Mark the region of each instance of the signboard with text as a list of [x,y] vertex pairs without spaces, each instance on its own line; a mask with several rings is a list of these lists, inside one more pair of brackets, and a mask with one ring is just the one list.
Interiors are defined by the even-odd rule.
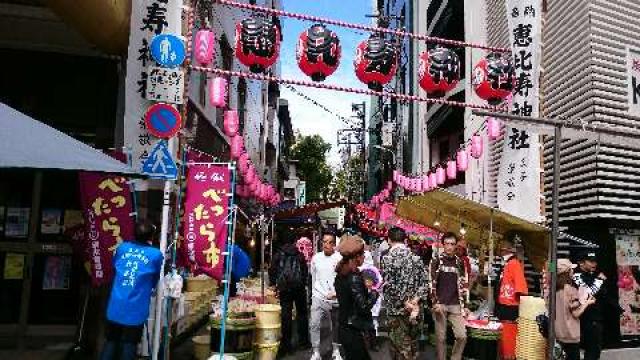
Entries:
[[627,70],[628,76],[627,80],[628,84],[628,96],[629,114],[635,116],[640,116],[640,50],[629,48],[627,50]]
[[[497,184],[498,206],[502,210],[530,221],[538,222],[542,220],[540,202],[541,198],[540,181],[540,147],[539,136],[526,128],[507,124],[505,128],[504,143]],[[516,83],[511,105],[512,114],[529,117],[537,117],[539,110],[539,94],[541,18],[542,14],[540,0],[507,0],[507,14],[511,46],[515,71]]]
[[189,165],[187,177],[184,226],[183,230],[184,236],[183,248],[186,253],[188,261],[196,274],[204,273],[218,280],[223,278],[224,266],[224,258],[222,254],[226,248],[228,232],[229,206],[229,197],[231,193],[231,179],[232,173],[230,168],[227,164],[219,165]]

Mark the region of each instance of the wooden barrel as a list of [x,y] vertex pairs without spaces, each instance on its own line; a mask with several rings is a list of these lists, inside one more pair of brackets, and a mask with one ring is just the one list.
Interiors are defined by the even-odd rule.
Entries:
[[266,344],[264,345],[273,344],[279,342],[281,338],[281,328],[280,324],[267,327],[256,327],[254,341],[256,345]]
[[[238,354],[252,352],[254,341],[255,323],[255,318],[245,319],[235,319],[231,318],[226,320],[225,333],[225,353],[233,354],[237,358]],[[211,351],[218,351],[220,347],[221,333],[221,323],[220,319],[211,320]]]
[[279,346],[279,342],[271,344],[256,344],[255,349],[255,360],[276,360]]
[[254,308],[256,319],[256,326],[260,328],[270,328],[274,326],[279,326],[281,322],[281,318],[280,315],[281,309],[280,305],[270,304],[259,304]]

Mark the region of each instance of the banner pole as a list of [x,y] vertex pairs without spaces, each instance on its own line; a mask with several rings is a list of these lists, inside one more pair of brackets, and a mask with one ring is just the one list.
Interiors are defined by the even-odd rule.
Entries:
[[227,218],[228,229],[226,250],[225,275],[222,281],[224,285],[221,326],[220,333],[220,340],[219,359],[223,360],[225,347],[226,320],[227,316],[227,308],[230,289],[231,273],[233,259],[232,254],[232,247],[235,241],[235,229],[236,215],[237,211],[234,202],[234,197],[236,177],[235,165],[232,163],[228,163],[231,175],[231,187],[229,195],[229,215]]
[[[163,197],[162,218],[160,238],[160,250],[163,256],[160,276],[156,288],[156,298],[154,323],[152,360],[157,360],[158,358],[160,345],[160,336],[162,323],[162,319],[164,299],[164,271],[166,260],[166,253],[169,228],[170,198],[172,187],[172,180],[165,180],[164,185]],[[168,140],[168,146],[170,153],[172,153],[175,145],[175,137]]]

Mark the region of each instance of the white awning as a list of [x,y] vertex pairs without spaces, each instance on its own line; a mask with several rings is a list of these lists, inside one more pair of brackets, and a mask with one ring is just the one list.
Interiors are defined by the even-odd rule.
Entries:
[[130,167],[91,147],[4,104],[0,103],[0,168],[26,168],[49,169],[80,170],[113,173],[136,174]]

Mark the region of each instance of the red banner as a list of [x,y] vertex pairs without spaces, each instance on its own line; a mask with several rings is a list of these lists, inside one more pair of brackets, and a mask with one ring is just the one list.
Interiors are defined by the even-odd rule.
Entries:
[[91,267],[92,285],[97,286],[108,284],[113,276],[112,256],[118,244],[124,239],[132,240],[134,236],[134,222],[131,216],[132,210],[131,195],[128,183],[124,177],[92,172],[79,172],[79,178],[81,202],[85,224]]
[[224,271],[222,253],[225,249],[227,241],[228,229],[227,220],[229,211],[229,199],[231,188],[231,171],[228,165],[190,165],[187,176],[186,197],[185,202],[184,237],[186,254],[195,274],[204,273],[218,280],[222,279]]

